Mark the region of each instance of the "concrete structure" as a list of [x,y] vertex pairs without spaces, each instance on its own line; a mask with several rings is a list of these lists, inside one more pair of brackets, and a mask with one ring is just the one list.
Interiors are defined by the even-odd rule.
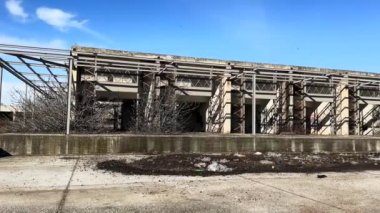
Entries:
[[[134,105],[144,109],[144,114],[151,115],[154,109],[153,99],[162,95],[166,88],[175,88],[175,96],[179,102],[189,102],[196,103],[200,106],[195,112],[202,122],[200,131],[218,133],[308,134],[323,135],[375,135],[379,132],[380,74],[364,72],[308,67],[219,60],[168,55],[112,50],[74,46],[69,53],[56,50],[39,48],[38,51],[16,51],[11,48],[21,48],[7,45],[0,53],[19,57],[29,69],[32,64],[24,60],[33,59],[37,61],[36,54],[44,56],[40,62],[50,68],[54,66],[66,69],[69,76],[65,82],[59,81],[58,85],[69,84],[69,94],[75,94],[75,98],[68,97],[69,102],[78,103],[83,90],[92,90],[98,99],[120,103],[115,118],[115,129],[128,130],[127,122],[137,116],[131,110]],[[42,94],[45,89],[53,88],[40,73],[39,78],[43,85],[33,85],[27,81],[35,89]],[[2,59],[1,66],[9,72],[20,75],[17,69],[12,69],[11,62]],[[137,105],[142,98],[147,100],[145,106]],[[64,62],[57,64],[57,58]],[[56,60],[48,60],[50,56]]]
[[[150,85],[150,90],[158,90],[168,86],[176,86],[178,101],[190,101],[199,103],[205,106],[201,112],[205,124],[203,131],[207,132],[230,133],[253,133],[278,134],[282,133],[328,135],[375,135],[378,128],[377,123],[379,119],[376,108],[380,103],[380,74],[341,70],[306,67],[217,60],[157,54],[153,54],[82,47],[74,47],[72,51],[76,72],[76,85],[91,82],[99,98],[112,97],[116,99],[137,101],[139,97],[139,88],[142,83],[139,79],[144,78],[144,84]],[[144,76],[151,75],[147,80]],[[128,110],[127,106],[122,110]],[[252,80],[255,75],[255,81]],[[126,117],[121,119],[130,119]]]

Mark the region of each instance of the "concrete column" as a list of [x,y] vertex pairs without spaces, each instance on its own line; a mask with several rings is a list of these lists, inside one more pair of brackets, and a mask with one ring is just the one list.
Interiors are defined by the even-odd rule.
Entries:
[[280,99],[279,105],[280,109],[279,116],[280,116],[279,123],[279,129],[278,133],[283,132],[293,132],[294,115],[293,112],[294,112],[293,105],[294,107],[293,83],[289,82],[281,82],[281,85],[279,89],[279,93],[278,95],[281,100]]
[[223,124],[222,133],[230,133],[231,131],[231,88],[231,81],[228,80],[229,75],[225,75],[222,80],[223,98],[222,106],[223,114],[222,113]]
[[292,111],[293,115],[292,132],[299,134],[305,134],[306,132],[305,117],[306,111],[304,96],[304,82],[299,82],[301,83],[296,83],[292,84],[293,96],[290,101],[293,101],[293,107]]
[[[231,132],[238,133],[245,133],[245,121],[246,117],[245,112],[245,99],[244,95],[245,87],[244,78],[238,78],[240,79],[235,79],[231,82],[232,84],[232,88],[235,90],[231,93],[232,103],[232,107],[231,111],[232,111],[231,125],[232,127]],[[241,74],[243,75],[242,71]]]
[[282,82],[278,82],[276,85],[276,98],[274,101],[275,113],[274,118],[275,116],[274,132],[275,134],[279,134],[281,132],[282,128],[283,109],[282,105],[283,101],[282,96],[282,88],[283,84]]
[[337,85],[336,90],[336,131],[337,135],[349,135],[349,96],[348,79],[344,79]]
[[228,79],[229,75],[225,75],[214,79],[213,84],[212,95],[210,99],[206,114],[206,132],[230,133],[231,131],[231,81]]
[[333,102],[331,102],[330,107],[330,131],[331,135],[335,135],[336,133],[336,115],[337,97],[337,91],[334,84],[334,79],[331,77],[329,77],[329,86],[331,93],[333,97]]
[[357,86],[355,86],[349,88],[349,103],[350,113],[349,111],[350,116],[349,120],[350,130],[350,134],[355,135],[361,135],[361,121],[359,101],[358,96],[359,98],[359,90]]

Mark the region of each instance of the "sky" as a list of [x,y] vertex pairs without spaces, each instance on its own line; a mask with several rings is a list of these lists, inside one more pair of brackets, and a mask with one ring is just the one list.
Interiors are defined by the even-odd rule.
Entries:
[[[105,1],[75,0],[1,0],[0,11],[0,43],[8,43],[69,49],[73,45],[79,45],[144,52],[169,54],[198,57],[256,62],[357,70],[372,72],[380,72],[380,1],[374,0],[226,0],[114,0]],[[18,84],[10,76],[6,74],[4,90]]]

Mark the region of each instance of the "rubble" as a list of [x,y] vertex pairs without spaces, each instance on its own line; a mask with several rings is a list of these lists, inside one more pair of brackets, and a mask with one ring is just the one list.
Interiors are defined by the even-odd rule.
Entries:
[[228,168],[228,167],[222,164],[220,164],[217,162],[213,161],[209,166],[208,164],[207,171],[216,172],[229,172],[233,170],[232,168]]

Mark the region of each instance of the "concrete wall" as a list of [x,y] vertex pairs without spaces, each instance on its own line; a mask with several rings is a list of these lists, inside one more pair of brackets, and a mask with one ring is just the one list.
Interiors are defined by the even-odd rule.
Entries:
[[69,136],[61,135],[22,135],[0,134],[0,148],[12,155],[20,156],[35,155],[87,155],[110,154],[133,153],[153,154],[162,153],[222,153],[255,152],[255,151],[266,152],[270,151],[277,152],[321,152],[325,151],[334,152],[380,152],[380,143],[379,138],[375,139],[365,139],[357,137],[350,138],[328,137],[321,138],[305,137],[274,136],[252,137],[247,136],[205,135],[185,135],[163,136],[151,135],[153,136],[133,135],[73,135]]

